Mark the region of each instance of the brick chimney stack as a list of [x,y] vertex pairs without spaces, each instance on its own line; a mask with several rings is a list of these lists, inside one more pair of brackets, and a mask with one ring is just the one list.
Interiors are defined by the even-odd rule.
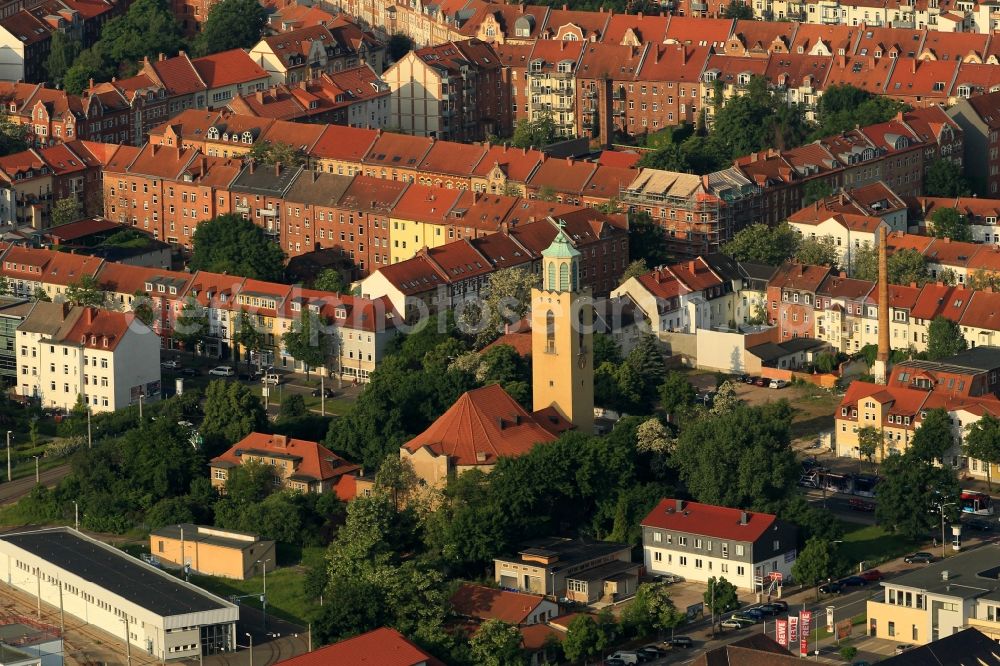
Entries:
[[890,350],[889,321],[889,302],[887,248],[887,229],[884,225],[879,228],[879,264],[878,287],[879,308],[878,317],[878,347],[876,360],[872,370],[877,384],[885,385],[888,379]]

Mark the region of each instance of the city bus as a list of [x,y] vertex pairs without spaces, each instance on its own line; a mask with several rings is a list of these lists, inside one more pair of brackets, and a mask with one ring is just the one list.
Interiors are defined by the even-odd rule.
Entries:
[[977,515],[993,515],[994,511],[992,499],[988,494],[980,492],[968,490],[963,490],[961,494],[961,507],[963,513],[969,513]]

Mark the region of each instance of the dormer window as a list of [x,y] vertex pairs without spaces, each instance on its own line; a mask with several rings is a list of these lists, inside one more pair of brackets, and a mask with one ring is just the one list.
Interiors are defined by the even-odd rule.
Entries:
[[165,293],[165,286],[161,284],[160,284],[158,285],[157,286],[157,291],[160,293]]
[[146,282],[145,285],[145,290],[148,292],[153,290],[153,286],[152,283],[148,282]]
[[750,74],[746,73],[740,73],[737,78],[738,84],[744,86],[750,84]]

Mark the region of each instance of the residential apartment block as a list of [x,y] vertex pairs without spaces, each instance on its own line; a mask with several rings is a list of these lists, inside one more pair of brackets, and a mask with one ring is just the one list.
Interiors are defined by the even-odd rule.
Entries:
[[389,125],[407,133],[461,142],[486,139],[490,135],[508,136],[512,131],[510,89],[500,57],[490,44],[475,39],[449,42],[412,51],[384,71],[383,77],[391,90]]
[[89,307],[72,307],[67,304],[38,301],[18,327],[15,345],[18,351],[17,391],[21,395],[39,400],[41,405],[64,410],[71,410],[81,396],[94,412],[116,411],[143,400],[157,400],[160,396],[159,340],[155,333],[130,314]]
[[672,499],[664,499],[642,520],[644,561],[647,572],[654,575],[670,573],[681,576],[685,579],[704,582],[713,577],[723,577],[741,589],[768,593],[773,581],[779,586],[791,577],[791,570],[796,558],[797,529],[772,515]]

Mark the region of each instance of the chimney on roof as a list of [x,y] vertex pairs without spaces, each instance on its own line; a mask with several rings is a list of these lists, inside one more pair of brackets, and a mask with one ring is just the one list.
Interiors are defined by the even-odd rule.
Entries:
[[273,435],[272,439],[275,445],[281,448],[287,448],[288,441],[288,437],[285,435]]
[[523,14],[524,12],[524,4],[522,3],[521,2],[518,6],[518,13]]
[[847,276],[846,272],[842,271],[840,271],[839,276],[842,279],[846,279],[847,277]]
[[681,499],[675,499],[675,509],[678,513],[679,512],[683,511],[685,507],[685,501]]
[[85,323],[89,325],[93,323],[94,319],[95,312],[94,308],[86,307],[84,313],[85,319]]
[[312,173],[312,182],[314,183],[318,181],[319,171],[317,170],[313,170]]
[[62,319],[65,319],[68,315],[72,307],[70,303],[64,301],[62,304]]
[[258,103],[263,104],[264,102],[264,94],[265,94],[263,90],[257,90],[255,93],[255,97]]
[[695,260],[690,260],[689,263],[689,269],[691,273],[695,273],[696,271],[696,267],[697,265]]
[[503,418],[504,417],[498,416],[497,419],[497,425],[499,430],[504,430],[505,426],[505,422]]
[[749,517],[749,515],[747,511],[741,511],[740,514],[739,524],[742,525],[747,525]]
[[868,68],[873,70],[876,66],[876,60],[873,55],[869,55],[868,60]]
[[279,161],[275,163],[275,175],[276,177],[280,177],[282,169],[282,163]]
[[90,77],[89,82],[88,90],[93,89],[94,85],[94,79]]
[[912,58],[910,59],[911,69],[911,73],[915,75],[917,68],[917,60],[916,58]]
[[912,280],[909,286],[912,288],[917,288],[917,283],[913,281]]
[[844,69],[846,66],[846,59],[845,54],[841,52],[842,53],[838,53],[837,64],[840,69]]
[[203,155],[200,160],[201,170],[203,176],[207,171],[208,169],[207,161],[207,157]]
[[161,62],[165,61],[166,59],[165,53],[161,52],[158,55],[158,61]]
[[255,167],[255,159],[251,157],[249,160],[248,164],[249,168],[249,172],[252,176],[253,175]]
[[564,3],[562,6],[562,10],[565,11],[569,10],[568,9],[568,5]]
[[152,143],[150,146],[151,156],[155,156],[159,146],[158,144]]

